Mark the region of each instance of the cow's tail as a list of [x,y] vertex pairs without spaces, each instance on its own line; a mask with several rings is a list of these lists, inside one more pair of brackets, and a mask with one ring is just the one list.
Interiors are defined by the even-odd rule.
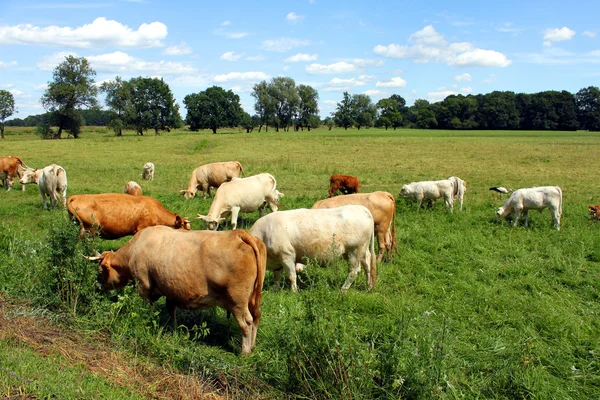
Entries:
[[452,177],[448,179],[452,182],[453,188],[453,193],[452,198],[454,199],[459,193],[459,179],[455,177]]
[[245,177],[244,171],[241,163],[239,161],[238,164],[240,171],[240,175],[243,177]]
[[388,262],[390,262],[392,257],[392,253],[398,253],[397,239],[396,232],[396,205],[394,196],[390,193],[389,196],[393,206],[393,211],[392,220],[390,226],[388,227],[388,231],[386,235],[386,241],[392,245],[388,250]]
[[559,218],[562,217],[562,189],[560,187],[556,186],[557,189],[559,194]]
[[254,319],[260,319],[261,314],[260,307],[262,300],[262,291],[266,270],[266,264],[267,252],[264,243],[259,239],[246,232],[239,237],[251,247],[255,254],[257,273],[252,294],[249,300],[249,311]]

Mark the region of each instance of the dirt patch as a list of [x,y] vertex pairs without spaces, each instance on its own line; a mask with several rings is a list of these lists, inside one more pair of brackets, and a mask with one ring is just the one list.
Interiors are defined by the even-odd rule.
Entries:
[[[159,399],[198,399],[215,400],[224,398],[210,381],[202,380],[196,376],[183,374],[154,364],[144,359],[139,359],[125,353],[111,350],[106,339],[96,334],[91,338],[81,334],[67,331],[53,324],[44,316],[32,316],[26,304],[15,305],[0,296],[0,340],[17,340],[43,356],[58,355],[69,365],[83,365],[91,372],[122,387],[126,387],[148,398]],[[14,388],[10,398],[19,399],[31,399],[26,393],[20,392],[21,388]]]

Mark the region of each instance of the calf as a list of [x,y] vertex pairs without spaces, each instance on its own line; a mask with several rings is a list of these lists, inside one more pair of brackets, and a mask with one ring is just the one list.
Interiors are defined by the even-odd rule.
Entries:
[[498,217],[507,217],[514,213],[513,221],[513,225],[517,226],[521,213],[523,213],[524,219],[524,226],[528,226],[528,211],[532,209],[541,211],[545,208],[549,208],[550,212],[552,213],[553,223],[557,230],[560,230],[560,220],[562,213],[562,191],[560,187],[556,186],[545,186],[541,187],[525,188],[516,190],[509,198],[502,207],[499,208],[496,213]]
[[98,283],[105,290],[122,288],[130,281],[137,281],[138,291],[144,299],[153,302],[162,296],[166,296],[166,306],[176,328],[176,308],[199,309],[220,306],[233,315],[241,330],[242,336],[241,354],[248,354],[255,346],[256,335],[261,316],[262,289],[266,265],[266,249],[264,243],[244,230],[220,232],[202,231],[181,231],[162,226],[154,226],[137,233],[128,243],[115,252],[106,251],[100,256],[87,258],[101,263],[98,269]]
[[232,230],[237,228],[237,218],[240,211],[247,213],[259,210],[259,215],[263,217],[267,204],[272,211],[277,211],[280,197],[285,196],[276,189],[276,179],[270,174],[264,173],[246,178],[237,178],[229,182],[223,183],[216,191],[214,199],[206,216],[198,214],[198,219],[204,221],[206,227],[211,230],[216,230],[221,222],[225,221],[227,216],[231,215]]
[[177,229],[182,228],[189,231],[191,227],[187,218],[182,218],[178,215],[167,210],[158,200],[145,196],[132,196],[128,194],[109,193],[107,194],[90,194],[72,195],[67,200],[67,206],[69,213],[75,217],[80,223],[80,236],[83,236],[86,230],[93,234],[98,233],[104,239],[115,239],[134,234],[147,227],[157,225],[164,225]]
[[[23,169],[28,168],[19,157],[13,156],[9,156],[7,157],[0,157],[0,180],[7,191],[11,190],[15,176],[19,176],[20,179]],[[22,185],[22,191],[25,191],[25,187],[26,186]]]
[[143,179],[146,180],[153,180],[154,176],[155,168],[154,164],[152,162],[148,162],[144,164],[142,174],[141,174]]
[[592,206],[588,206],[588,207],[590,214],[591,219],[596,221],[600,221],[600,205],[596,205]]
[[59,200],[64,209],[66,206],[66,196],[68,183],[65,169],[57,164],[52,164],[42,169],[26,168],[22,170],[22,175],[20,181],[22,185],[33,183],[37,184],[43,201],[44,209],[48,209],[46,198],[50,198],[51,208],[55,208]]
[[454,193],[455,191],[453,182],[449,180],[441,180],[439,181],[431,181],[415,182],[403,185],[399,195],[405,197],[415,199],[418,203],[419,210],[423,201],[423,200],[434,201],[439,198],[444,198],[446,206],[450,209],[451,213],[453,211],[454,199]]
[[297,291],[297,273],[304,269],[307,257],[323,264],[334,261],[342,257],[348,261],[349,272],[341,291],[348,291],[363,266],[366,273],[368,287],[372,289],[376,280],[376,264],[374,248],[374,223],[372,215],[367,208],[361,205],[348,205],[340,207],[327,209],[300,209],[276,212],[259,218],[249,232],[263,241],[267,248],[267,269],[274,271],[276,286],[280,285],[282,269],[289,279],[292,291]]
[[333,174],[330,178],[330,186],[328,191],[329,197],[333,197],[339,189],[343,194],[350,194],[359,192],[360,184],[358,178],[353,176],[340,174]]
[[378,241],[379,250],[377,258],[377,262],[381,262],[387,249],[387,262],[391,261],[393,251],[397,249],[396,231],[395,222],[396,206],[394,197],[391,193],[380,191],[371,193],[361,193],[338,196],[318,201],[314,204],[312,208],[333,208],[352,204],[365,206],[372,214],[374,221],[374,228]]
[[243,169],[241,163],[238,161],[230,161],[228,162],[220,162],[202,165],[196,168],[192,173],[187,190],[181,190],[180,193],[183,194],[186,200],[194,197],[196,192],[198,189],[202,190],[204,199],[206,199],[207,194],[211,196],[210,189],[211,187],[218,188],[224,183],[230,181],[243,175]]
[[126,185],[124,189],[124,193],[125,193],[136,196],[142,196],[143,194],[142,190],[140,185],[134,181],[129,181]]

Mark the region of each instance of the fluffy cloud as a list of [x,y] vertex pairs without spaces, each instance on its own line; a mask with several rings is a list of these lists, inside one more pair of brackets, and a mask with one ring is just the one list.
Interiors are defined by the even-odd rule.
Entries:
[[428,100],[432,103],[442,101],[448,96],[453,95],[461,94],[465,95],[472,92],[472,87],[467,87],[461,88],[459,92],[453,90],[449,90],[444,87],[440,87],[437,92],[428,92],[426,96]]
[[304,17],[303,15],[299,15],[294,12],[291,12],[287,14],[285,19],[290,22],[292,22],[294,23],[299,21],[303,19]]
[[373,50],[376,54],[389,58],[404,59],[412,59],[416,63],[426,63],[430,61],[441,62],[454,67],[476,66],[483,67],[505,67],[511,64],[504,54],[491,50],[486,50],[475,48],[471,43],[465,42],[456,42],[450,43],[430,25],[414,33],[409,38],[410,45],[405,45],[391,44],[387,46],[381,45],[375,46]]
[[407,83],[403,78],[399,77],[394,77],[387,81],[379,81],[376,83],[376,87],[405,87]]
[[365,94],[369,96],[377,97],[381,97],[386,94],[385,93],[385,92],[378,90],[367,90],[362,93]]
[[309,65],[305,67],[306,72],[310,74],[333,74],[354,73],[359,72],[360,68],[353,64],[345,62],[336,62],[338,63],[328,64],[327,65],[314,63]]
[[163,46],[162,40],[167,36],[167,26],[161,22],[143,23],[135,30],[114,20],[109,20],[100,16],[91,23],[76,28],[53,26],[41,27],[28,24],[22,24],[14,26],[6,26],[0,27],[0,44],[10,44],[56,46],[64,46],[74,48],[101,48],[109,46],[140,48]]
[[293,38],[287,37],[280,37],[282,38],[267,40],[263,41],[261,47],[263,50],[281,52],[287,51],[295,48],[309,45],[310,41]]
[[289,57],[284,60],[286,62],[299,62],[306,61],[304,62],[311,61],[316,61],[318,57],[318,53],[317,55],[316,53],[312,55],[309,54],[299,53],[297,54]]
[[0,61],[0,69],[8,68],[17,66],[17,62],[16,61],[6,62]]
[[472,76],[468,73],[463,73],[463,74],[455,76],[454,79],[457,81],[470,81],[472,80]]
[[163,52],[163,54],[168,55],[182,55],[191,54],[193,49],[184,42],[183,42],[179,45],[174,45],[166,48]]
[[543,36],[544,40],[544,46],[550,46],[554,42],[568,40],[572,39],[576,32],[567,27],[560,28],[552,28],[546,29]]
[[240,59],[243,55],[244,54],[237,54],[232,51],[230,51],[221,55],[220,58],[221,60],[232,61],[236,61]]
[[212,81],[220,83],[234,81],[249,81],[247,80],[256,81],[265,80],[271,77],[263,72],[254,71],[250,72],[233,72],[226,74],[222,74],[214,76]]

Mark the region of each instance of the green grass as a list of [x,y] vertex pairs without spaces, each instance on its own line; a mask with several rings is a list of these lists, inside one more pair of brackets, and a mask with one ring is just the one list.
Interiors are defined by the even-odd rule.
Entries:
[[[206,132],[192,133],[183,129],[155,136],[151,133],[140,138],[128,131],[121,139],[99,129],[84,131],[80,140],[43,141],[22,131],[15,135],[7,127],[7,140],[2,143],[2,155],[18,155],[30,166],[40,167],[56,162],[67,169],[70,193],[122,192],[125,182],[136,179],[146,194],[158,199],[169,209],[189,218],[208,211],[211,199],[184,200],[178,191],[185,188],[194,167],[214,161],[240,160],[247,176],[267,171],[276,177],[284,209],[307,207],[327,195],[328,179],[333,172],[359,176],[362,192],[385,190],[397,195],[403,183],[459,176],[468,182],[464,212],[447,213],[440,201],[431,209],[417,211],[415,203],[397,199],[397,228],[399,251],[392,263],[379,265],[375,290],[367,291],[363,273],[346,296],[338,293],[348,271],[344,261],[325,268],[310,264],[299,278],[300,293],[273,290],[272,273],[267,273],[256,351],[248,357],[239,358],[239,328],[223,311],[181,312],[182,328],[176,332],[165,326],[164,299],[152,306],[142,301],[132,287],[117,293],[98,293],[93,289],[94,267],[73,259],[89,245],[75,244],[60,213],[43,211],[37,187],[0,193],[0,289],[9,296],[28,297],[62,315],[66,312],[76,329],[107,332],[115,345],[129,351],[141,351],[183,371],[210,377],[228,377],[235,398],[397,398],[583,399],[600,398],[600,224],[589,221],[586,205],[600,203],[597,173],[600,169],[600,134],[586,132],[438,131],[369,129],[298,132],[243,133],[236,130],[216,135]],[[497,185],[514,188],[559,184],[563,190],[563,216],[560,233],[552,229],[549,211],[530,214],[531,228],[513,227],[507,222],[496,220],[494,211],[505,200],[487,189]],[[43,288],[48,279],[59,284],[61,275],[75,284],[60,286],[77,293],[82,301],[75,307],[64,304],[72,301]],[[156,164],[155,181],[141,181],[141,166],[150,160]],[[128,240],[96,241],[90,247],[116,249]],[[242,213],[241,227],[250,228],[259,215]],[[56,248],[74,248],[73,255],[57,259]],[[64,238],[50,243],[50,231]],[[192,229],[201,229],[200,221],[194,220]]]

